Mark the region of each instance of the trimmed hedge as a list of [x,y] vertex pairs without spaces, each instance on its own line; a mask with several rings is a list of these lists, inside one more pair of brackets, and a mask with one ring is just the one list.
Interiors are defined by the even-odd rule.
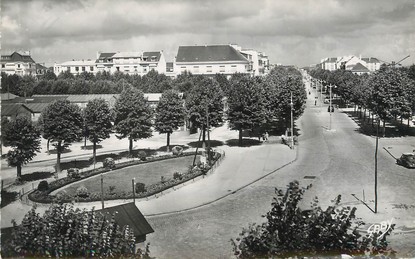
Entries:
[[[136,198],[145,198],[162,192],[175,186],[182,184],[199,176],[204,175],[211,169],[211,165],[205,168],[200,168],[196,165],[193,169],[190,165],[188,173],[181,174],[181,178],[177,177],[178,178],[168,179],[162,183],[160,182],[146,186],[144,192],[134,194]],[[59,179],[49,184],[49,190],[46,192],[40,192],[36,190],[32,192],[28,195],[29,199],[35,202],[42,203],[50,203],[56,201],[57,197],[54,195],[48,195],[53,191],[73,182],[79,181],[79,179],[70,179],[66,178]],[[98,201],[101,200],[101,193],[90,193],[88,197],[71,197],[64,195],[60,195],[59,201],[64,202],[69,202],[73,201],[82,202]],[[165,159],[177,158],[173,155],[164,155],[157,157],[150,157],[145,161],[128,161],[123,163],[117,164],[114,170],[134,165],[156,161],[167,160]],[[105,192],[104,198],[106,200],[129,199],[133,198],[133,194],[132,191],[122,191],[124,192],[111,193]],[[98,174],[110,171],[109,169],[99,168],[100,169],[91,170],[80,173],[81,177],[80,179],[84,179]],[[221,153],[215,153],[212,166],[221,157]],[[195,152],[190,152],[182,154],[185,156],[195,155]],[[137,192],[137,184],[136,186],[136,192]]]

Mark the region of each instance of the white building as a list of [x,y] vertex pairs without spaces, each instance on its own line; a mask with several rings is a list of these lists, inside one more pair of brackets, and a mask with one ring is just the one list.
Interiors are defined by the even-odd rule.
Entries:
[[14,52],[10,55],[1,55],[1,72],[3,72],[9,75],[13,75],[14,74],[22,76],[25,75],[36,75],[36,63],[31,57],[30,52],[24,52],[20,53],[16,52]]
[[117,71],[130,74],[146,75],[149,71],[154,70],[160,73],[166,73],[166,63],[163,51],[154,51],[152,52],[127,52],[105,53],[99,53],[96,62],[96,66],[98,71],[107,71],[113,73],[117,72]]
[[354,71],[358,71],[359,74],[364,73],[368,73],[373,72],[380,69],[381,63],[377,58],[370,57],[368,58],[364,58],[353,55],[346,56],[336,57],[322,59],[320,64],[320,68],[327,70],[332,71],[339,69],[349,70]]
[[88,72],[91,73],[96,74],[97,71],[95,63],[95,60],[91,60],[89,59],[87,60],[75,60],[64,62],[60,64],[54,64],[54,72],[57,76],[58,75],[63,72],[68,71],[72,74],[74,75],[78,75],[84,72]]
[[179,47],[174,66],[174,70],[176,74],[180,74],[186,71],[196,75],[214,75],[218,73],[230,76],[235,73],[252,74],[252,68],[248,59],[233,47],[230,45],[206,45],[204,46],[181,46]]

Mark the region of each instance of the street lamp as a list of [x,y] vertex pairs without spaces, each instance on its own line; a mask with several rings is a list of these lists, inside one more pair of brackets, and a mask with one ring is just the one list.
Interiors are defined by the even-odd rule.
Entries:
[[332,118],[332,87],[336,87],[335,88],[337,87],[334,85],[329,84],[331,85],[329,85],[330,91],[330,98],[329,111],[330,117],[329,130],[331,130]]
[[135,205],[135,176],[132,180],[132,184],[133,198],[133,202]]
[[294,138],[293,132],[294,134],[293,127],[293,104],[292,91],[291,94],[291,100],[290,104],[291,108],[291,142],[292,146],[291,144],[292,149],[294,149],[294,140],[293,136]]

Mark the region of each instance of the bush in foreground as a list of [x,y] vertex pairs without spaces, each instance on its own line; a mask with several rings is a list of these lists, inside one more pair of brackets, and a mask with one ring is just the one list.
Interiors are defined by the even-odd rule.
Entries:
[[386,238],[393,229],[394,225],[380,238],[378,234],[362,236],[358,231],[358,226],[365,225],[362,221],[357,220],[355,214],[357,208],[339,207],[340,197],[339,195],[333,205],[324,210],[319,206],[317,196],[312,204],[311,210],[303,210],[298,206],[307,188],[300,188],[298,181],[290,182],[285,194],[276,187],[275,191],[277,195],[274,199],[271,210],[265,215],[267,221],[261,225],[253,224],[241,232],[239,238],[232,240],[233,250],[238,258],[273,258],[335,256],[343,254],[354,255],[365,257],[382,256],[382,258],[395,255],[395,251],[389,248]]
[[2,257],[57,258],[87,258],[91,257],[108,258],[150,258],[147,244],[146,251],[136,250],[135,241],[133,230],[128,226],[121,228],[115,221],[113,217],[106,217],[100,213],[93,211],[75,210],[71,204],[52,204],[42,217],[37,213],[35,207],[26,214],[21,225],[16,226],[15,222],[11,240],[2,241]]

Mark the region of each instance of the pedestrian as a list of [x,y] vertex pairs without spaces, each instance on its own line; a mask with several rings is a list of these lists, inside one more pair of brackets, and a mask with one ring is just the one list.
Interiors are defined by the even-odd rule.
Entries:
[[265,138],[264,139],[266,143],[268,140],[269,135],[267,131],[265,134]]
[[315,107],[317,103],[317,100],[315,100]]

